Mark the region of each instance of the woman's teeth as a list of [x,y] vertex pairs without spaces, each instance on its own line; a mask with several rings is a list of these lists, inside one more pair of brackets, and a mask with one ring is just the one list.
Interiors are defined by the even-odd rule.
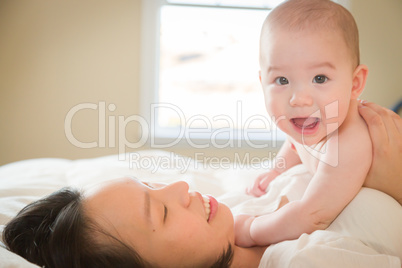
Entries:
[[206,219],[208,221],[210,214],[211,210],[210,209],[210,201],[208,197],[202,196],[203,198],[204,205],[205,209]]

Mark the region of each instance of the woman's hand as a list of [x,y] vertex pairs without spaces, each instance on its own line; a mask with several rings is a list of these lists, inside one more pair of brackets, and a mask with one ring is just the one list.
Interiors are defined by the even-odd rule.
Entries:
[[374,103],[363,103],[359,105],[359,112],[366,122],[368,126],[372,142],[373,150],[373,159],[371,167],[364,184],[365,187],[376,189],[388,194],[398,201],[402,206],[402,119],[395,113]]

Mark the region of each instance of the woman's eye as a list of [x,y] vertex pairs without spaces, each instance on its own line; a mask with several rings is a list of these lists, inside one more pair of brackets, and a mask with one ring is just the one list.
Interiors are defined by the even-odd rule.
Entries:
[[142,181],[141,183],[147,186],[148,187],[153,189],[154,188],[152,184],[148,182]]
[[164,212],[163,216],[164,214],[163,221],[165,223],[167,218],[168,212],[168,210],[166,206],[164,204]]
[[325,83],[328,79],[326,76],[322,75],[318,75],[314,77],[313,82],[316,83],[320,84]]
[[279,85],[284,85],[289,84],[289,82],[287,78],[283,77],[279,77],[275,79],[275,83]]

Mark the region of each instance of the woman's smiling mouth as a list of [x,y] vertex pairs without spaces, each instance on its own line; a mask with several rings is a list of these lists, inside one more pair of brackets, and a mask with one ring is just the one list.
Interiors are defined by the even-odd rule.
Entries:
[[219,204],[215,198],[209,195],[202,195],[203,203],[204,205],[206,218],[207,222],[210,222],[214,217],[218,209]]
[[210,205],[210,201],[208,197],[206,196],[202,196],[203,200],[204,207],[205,209],[206,218],[207,222],[209,220],[210,212],[211,212]]

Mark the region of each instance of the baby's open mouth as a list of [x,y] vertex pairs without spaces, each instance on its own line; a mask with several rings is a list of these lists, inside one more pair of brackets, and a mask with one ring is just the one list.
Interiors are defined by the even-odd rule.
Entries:
[[313,129],[319,123],[320,119],[315,117],[308,117],[304,118],[292,118],[291,120],[294,125],[299,128],[304,129]]

